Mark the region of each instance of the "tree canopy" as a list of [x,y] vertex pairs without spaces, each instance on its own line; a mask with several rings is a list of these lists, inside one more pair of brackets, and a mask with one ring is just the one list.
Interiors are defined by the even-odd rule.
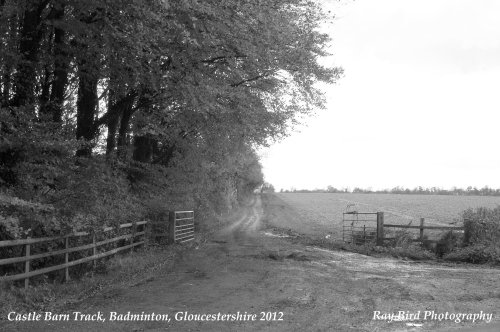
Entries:
[[[334,82],[342,72],[340,68],[326,68],[317,63],[320,57],[327,55],[328,36],[320,32],[319,26],[326,17],[317,2],[309,0],[144,0],[94,1],[72,0],[0,0],[0,185],[13,196],[53,205],[76,179],[92,183],[92,175],[82,169],[103,159],[100,169],[120,170],[132,187],[151,175],[164,179],[161,190],[168,191],[174,188],[190,188],[195,201],[217,192],[228,197],[249,192],[264,182],[255,148],[285,136],[297,118],[323,106],[323,98],[317,87],[317,82]],[[210,184],[210,189],[203,191],[200,183]]]

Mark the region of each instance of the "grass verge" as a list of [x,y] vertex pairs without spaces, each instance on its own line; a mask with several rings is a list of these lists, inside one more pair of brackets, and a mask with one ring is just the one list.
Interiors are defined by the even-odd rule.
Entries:
[[115,256],[110,259],[98,261],[96,269],[91,270],[79,278],[65,283],[50,283],[46,281],[42,281],[25,289],[16,286],[11,282],[0,283],[0,321],[6,319],[8,312],[55,311],[73,306],[97,294],[112,293],[119,289],[133,286],[153,279],[160,270],[168,269],[179,260],[186,248],[199,246],[200,239],[196,239],[196,241],[188,245],[178,246],[164,246],[152,245],[130,253]]
[[199,231],[196,235],[195,240],[187,244],[166,246],[154,244],[139,249],[135,251],[117,255],[111,258],[97,261],[96,267],[78,278],[65,283],[47,281],[47,279],[37,282],[32,282],[29,288],[25,289],[17,286],[12,282],[6,282],[0,283],[0,322],[6,319],[8,312],[55,311],[70,308],[98,294],[112,294],[122,289],[141,284],[152,280],[157,276],[159,271],[171,270],[176,263],[191,249],[197,249],[202,246],[219,230],[227,225],[230,221],[240,217],[244,209],[235,209],[230,212],[207,221],[201,225],[197,225]]

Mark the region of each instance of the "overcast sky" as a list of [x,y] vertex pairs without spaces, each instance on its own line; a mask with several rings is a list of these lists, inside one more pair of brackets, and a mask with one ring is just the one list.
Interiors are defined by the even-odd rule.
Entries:
[[442,188],[475,186],[500,188],[500,0],[369,0],[341,1],[325,0],[325,6],[337,15],[328,30],[333,39],[331,51],[334,55],[325,62],[343,67],[346,75],[335,85],[326,87],[327,109],[307,121],[307,127],[302,128],[283,141],[262,152],[265,179],[277,188],[297,188],[356,187],[379,189],[396,187],[437,186]]

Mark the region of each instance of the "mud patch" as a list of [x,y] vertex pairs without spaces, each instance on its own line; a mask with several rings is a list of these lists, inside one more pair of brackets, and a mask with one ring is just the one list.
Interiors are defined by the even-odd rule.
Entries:
[[304,253],[299,251],[295,251],[291,252],[287,251],[282,252],[278,251],[274,251],[270,252],[265,252],[255,255],[250,255],[250,257],[258,258],[259,259],[266,259],[278,261],[284,261],[285,259],[289,260],[300,261],[312,261],[312,258]]

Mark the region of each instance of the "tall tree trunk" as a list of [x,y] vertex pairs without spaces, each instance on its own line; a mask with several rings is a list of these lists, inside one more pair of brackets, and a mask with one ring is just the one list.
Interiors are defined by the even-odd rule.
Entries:
[[[126,95],[116,99],[116,93],[113,78],[111,78],[110,81],[108,99],[108,106],[107,113],[99,119],[97,121],[97,125],[105,123],[108,127],[106,151],[107,155],[111,154],[117,147],[119,157],[124,157],[124,153],[126,152],[126,145],[128,145],[128,141],[127,136],[130,130],[130,120],[135,110],[134,105],[137,92],[131,91]],[[118,143],[117,140],[117,130],[118,132]]]
[[[76,156],[90,157],[93,149],[92,142],[95,139],[98,132],[98,84],[100,72],[99,53],[96,43],[98,43],[98,32],[93,31],[89,26],[89,34],[85,30],[79,41],[74,43],[78,50],[77,60],[78,70],[78,94],[76,106],[77,106],[77,119],[76,138],[86,141],[86,145],[78,150]],[[91,13],[80,19],[83,23],[88,24],[95,13]]]
[[[5,106],[9,105],[11,100],[14,66],[13,60],[6,56],[0,59],[3,64],[2,73],[2,80],[3,88],[1,92],[0,90],[1,95],[0,100],[0,105]],[[0,18],[6,19],[5,23],[7,31],[6,31],[4,40],[3,41],[6,52],[11,52],[13,53],[16,48],[17,50],[18,37],[17,33],[18,27],[18,18],[17,14],[12,14],[11,17],[7,17],[3,16]]]
[[[7,71],[7,66],[5,63],[5,59],[4,52],[1,52],[0,55],[0,107],[6,104],[4,94],[6,83],[9,79],[8,75],[6,75]],[[0,45],[7,45],[9,28],[8,30],[8,24],[5,24],[5,22],[0,21]],[[0,20],[4,19],[3,11],[4,1],[0,0]],[[7,26],[5,28],[1,25]]]
[[47,0],[28,0],[26,4],[26,9],[22,20],[20,36],[19,51],[22,57],[17,69],[15,84],[15,95],[13,101],[13,106],[23,106],[34,102],[34,88],[36,80],[36,72],[40,43],[42,36],[42,30],[41,25],[42,17],[42,13],[49,1]]
[[76,138],[79,139],[83,138],[88,144],[88,145],[82,148],[77,151],[77,156],[84,156],[88,157],[91,156],[92,150],[91,142],[95,137],[96,133],[95,122],[97,110],[98,95],[97,91],[98,77],[93,73],[89,67],[89,63],[84,60],[82,60],[80,64],[81,67],[79,71],[79,81],[77,103],[77,121]]
[[49,101],[51,81],[52,72],[47,64],[44,69],[44,73],[43,78],[41,84],[41,92],[39,97],[40,109],[40,117],[43,121],[47,121],[50,117],[50,112]]
[[118,135],[117,150],[119,158],[123,159],[127,159],[128,139],[128,135],[130,131],[130,122],[133,112],[133,108],[131,103],[124,110],[121,117],[119,130]]
[[116,142],[116,137],[118,129],[118,126],[120,118],[119,116],[113,116],[108,120],[107,127],[108,129],[106,143],[106,154],[109,155],[114,152],[117,143]]
[[[106,151],[106,155],[110,155],[114,151],[116,147],[116,136],[119,122],[120,118],[120,114],[116,113],[109,117],[107,121],[107,128]],[[112,109],[116,99],[115,84],[115,79],[112,74],[109,81],[108,96],[108,113]]]
[[[133,159],[137,161],[144,162],[151,162],[154,154],[157,150],[158,141],[149,135],[134,135],[134,144]],[[149,106],[150,108],[151,101],[149,95],[149,91],[143,90],[141,95],[139,99],[138,104],[141,106],[142,112],[147,113]],[[144,121],[139,121],[136,125],[137,131],[140,131],[145,125]]]
[[[67,47],[65,37],[65,32],[62,28],[55,27],[54,32],[54,70],[52,87],[49,104],[51,108],[50,111],[52,114],[52,120],[55,122],[62,123],[64,96],[65,90],[68,83],[68,71],[71,58],[66,50]],[[56,20],[62,20],[64,16],[64,12],[65,8],[63,3],[59,8],[55,9],[54,18]]]

